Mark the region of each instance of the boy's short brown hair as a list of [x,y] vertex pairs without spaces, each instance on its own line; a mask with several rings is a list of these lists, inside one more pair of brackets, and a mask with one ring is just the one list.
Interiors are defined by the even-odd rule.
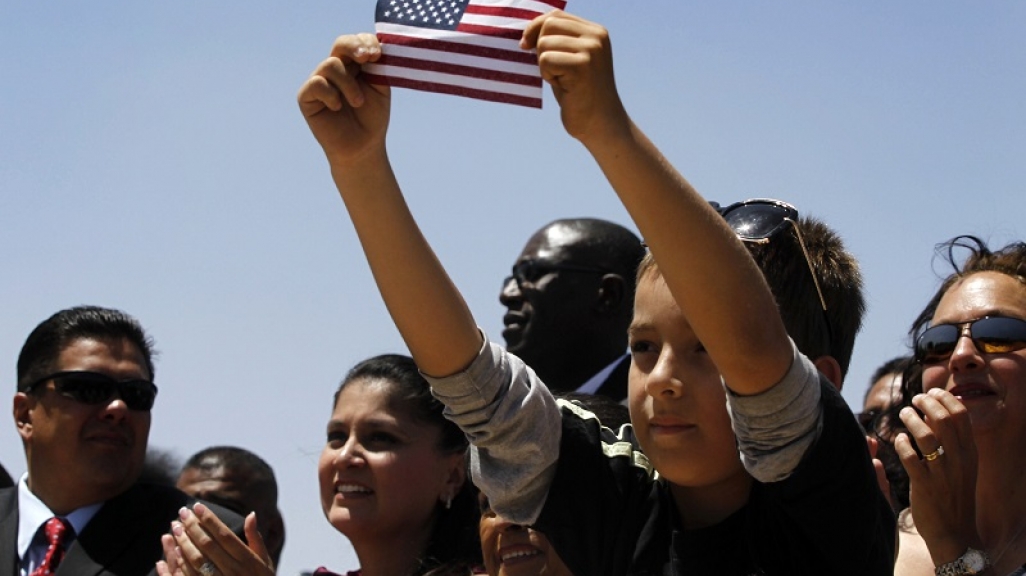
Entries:
[[[826,303],[826,310],[824,314],[809,267],[795,233],[786,232],[775,235],[770,242],[763,244],[745,243],[764,276],[773,294],[786,329],[800,351],[811,359],[829,355],[837,360],[843,375],[847,373],[853,352],[855,337],[861,327],[866,305],[863,293],[863,282],[857,260],[846,250],[838,234],[818,219],[801,216],[798,221],[810,259]],[[658,265],[649,251],[639,267],[637,278],[638,283],[649,273],[658,274]]]

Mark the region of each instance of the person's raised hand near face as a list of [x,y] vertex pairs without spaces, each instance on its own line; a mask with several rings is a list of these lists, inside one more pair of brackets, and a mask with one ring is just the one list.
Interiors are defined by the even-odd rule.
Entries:
[[[895,440],[895,448],[909,476],[911,509],[919,532],[928,546],[937,566],[953,561],[965,551],[966,546],[983,548],[976,525],[976,495],[977,453],[968,411],[959,399],[941,388],[935,388],[913,398],[912,403],[922,414],[911,408],[904,408],[899,415],[909,432],[898,434]],[[913,436],[923,454],[922,459],[912,446],[908,435]]]

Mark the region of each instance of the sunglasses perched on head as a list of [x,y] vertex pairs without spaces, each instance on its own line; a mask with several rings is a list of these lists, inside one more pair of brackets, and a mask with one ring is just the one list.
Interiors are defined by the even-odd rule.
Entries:
[[513,266],[511,275],[506,277],[503,281],[503,286],[506,286],[511,280],[515,280],[519,286],[525,283],[535,283],[547,274],[557,271],[563,271],[606,274],[608,271],[600,268],[563,263],[547,263],[534,260],[523,260],[518,262]]
[[998,316],[982,318],[967,322],[935,325],[924,331],[916,340],[915,353],[916,360],[922,363],[935,363],[949,358],[962,336],[969,337],[978,351],[985,354],[1007,353],[1026,348],[1026,320]]
[[832,340],[832,332],[829,320],[826,314],[827,306],[819,281],[798,222],[798,211],[794,206],[783,201],[771,199],[750,199],[724,207],[714,206],[742,241],[766,245],[774,237],[789,227],[793,229],[811,275],[818,297],[829,339]]
[[798,211],[793,205],[775,199],[750,199],[724,207],[716,208],[742,241],[766,245],[775,236],[789,227],[793,228],[813,279],[822,310],[827,311],[827,306],[798,223]]
[[62,371],[47,375],[22,388],[22,392],[29,392],[51,380],[54,382],[54,390],[59,394],[86,405],[99,405],[109,402],[116,393],[125,403],[129,409],[137,411],[149,411],[153,406],[158,389],[152,382],[140,379],[118,380],[105,374],[87,371]]

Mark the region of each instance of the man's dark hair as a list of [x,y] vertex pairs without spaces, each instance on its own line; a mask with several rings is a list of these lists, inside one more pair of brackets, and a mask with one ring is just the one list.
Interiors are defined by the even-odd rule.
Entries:
[[[278,494],[278,487],[273,470],[267,462],[252,452],[243,448],[232,446],[213,446],[202,450],[190,457],[182,468],[183,471],[187,469],[195,469],[208,472],[221,468],[244,473],[244,477],[249,480],[244,488],[253,488],[264,494],[272,502],[277,502]],[[244,515],[250,511],[240,511]]]
[[839,235],[820,220],[809,217],[800,217],[798,222],[827,307],[825,314],[829,327],[824,320],[824,315],[816,287],[795,232],[779,233],[766,244],[745,243],[766,279],[775,298],[787,331],[801,352],[811,359],[829,355],[837,360],[843,377],[849,369],[856,336],[861,327],[866,307],[861,273],[856,259],[845,248]]
[[54,371],[61,352],[73,342],[80,339],[113,340],[127,340],[137,347],[143,357],[150,379],[154,380],[153,343],[136,319],[119,310],[92,306],[80,306],[60,311],[43,321],[31,332],[21,350],[17,364],[18,391]]
[[152,447],[148,447],[140,476],[137,482],[174,487],[176,483],[179,461],[175,454],[170,451]]

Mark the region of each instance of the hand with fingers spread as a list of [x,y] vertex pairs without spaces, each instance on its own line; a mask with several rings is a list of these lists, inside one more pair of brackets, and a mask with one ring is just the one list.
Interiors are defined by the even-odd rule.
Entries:
[[977,453],[968,411],[959,399],[943,389],[935,388],[926,393],[915,396],[912,401],[916,409],[906,408],[901,411],[900,418],[922,452],[922,457],[917,454],[907,434],[902,432],[895,438],[895,448],[909,476],[911,509],[918,529],[928,547],[937,566],[956,560],[968,547],[981,548],[981,540],[976,525],[976,499]]
[[388,87],[369,84],[360,78],[360,65],[377,61],[381,55],[380,43],[373,34],[342,35],[335,41],[329,57],[320,63],[298,92],[298,102],[300,109],[310,128],[334,167],[358,162],[369,154],[384,153],[384,142],[390,114],[390,91]]
[[157,563],[157,573],[162,576],[266,575],[274,575],[273,563],[258,531],[255,513],[250,513],[245,520],[245,534],[249,544],[245,543],[229,529],[202,503],[196,503],[191,511],[184,507],[180,512],[180,521],[173,523],[171,533],[161,538],[166,560]]
[[600,25],[556,9],[536,19],[525,29],[521,42],[523,49],[537,49],[541,75],[549,83],[560,106],[563,125],[569,134],[585,143],[624,134],[631,124],[618,95],[614,79],[612,49],[607,30]]

